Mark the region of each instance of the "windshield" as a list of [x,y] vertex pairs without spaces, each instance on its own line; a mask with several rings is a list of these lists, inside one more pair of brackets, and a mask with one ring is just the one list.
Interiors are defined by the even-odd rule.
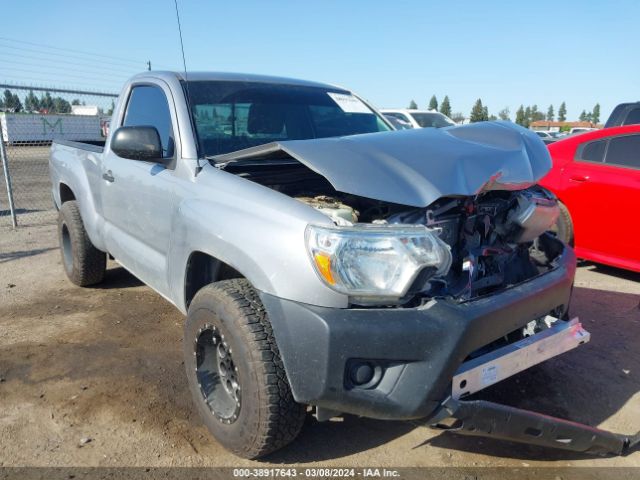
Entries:
[[254,82],[220,81],[192,81],[187,83],[190,105],[201,155],[208,157],[235,151],[276,141],[310,139],[389,131],[390,127],[364,103],[347,91],[338,89]]
[[440,128],[454,125],[455,124],[451,121],[444,115],[440,113],[423,113],[411,112],[411,115],[421,127],[425,128],[430,127]]

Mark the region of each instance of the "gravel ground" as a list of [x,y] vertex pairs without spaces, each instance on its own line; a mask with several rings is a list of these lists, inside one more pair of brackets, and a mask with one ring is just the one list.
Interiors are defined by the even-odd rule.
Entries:
[[[53,226],[40,226],[16,230],[0,228],[0,466],[272,466],[282,464],[305,466],[494,466],[529,467],[556,466],[640,466],[640,451],[624,457],[598,458],[502,442],[433,432],[416,422],[383,422],[347,416],[344,420],[319,423],[310,417],[298,442],[258,463],[239,459],[226,452],[208,434],[192,407],[181,362],[182,315],[163,299],[117,265],[111,263],[107,281],[98,288],[82,289],[71,285],[64,277]],[[571,310],[592,334],[591,343],[497,385],[482,395],[486,398],[627,433],[637,432],[640,424],[640,275],[593,265],[580,266]]]

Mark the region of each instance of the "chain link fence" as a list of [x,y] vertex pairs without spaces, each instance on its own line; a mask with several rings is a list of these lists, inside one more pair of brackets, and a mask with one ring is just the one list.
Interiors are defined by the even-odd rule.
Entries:
[[104,141],[108,130],[110,117],[117,94],[64,89],[35,87],[0,84],[0,160],[3,166],[0,170],[0,228],[17,228],[55,223],[57,217],[52,198],[48,166],[49,151],[52,141],[58,139],[77,141]]

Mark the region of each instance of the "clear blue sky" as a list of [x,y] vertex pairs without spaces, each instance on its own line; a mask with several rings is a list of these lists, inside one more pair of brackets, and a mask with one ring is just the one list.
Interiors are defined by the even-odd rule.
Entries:
[[[509,106],[512,119],[519,104],[536,104],[544,112],[551,103],[556,109],[563,100],[567,103],[569,119],[575,119],[582,109],[591,110],[596,102],[601,103],[603,120],[618,102],[640,99],[640,64],[638,60],[640,4],[637,0],[562,2],[519,1],[335,1],[179,0],[188,69],[193,70],[218,70],[282,75],[329,82],[349,87],[379,107],[405,107],[412,98],[423,108],[433,93],[441,100],[448,93],[454,110],[468,115],[475,100],[480,97],[492,113]],[[0,80],[51,85],[81,86],[116,91],[127,76],[143,69],[148,58],[155,67],[182,68],[173,0],[129,1],[62,0],[55,2],[5,0],[0,7],[0,37],[114,57],[118,60],[74,53],[0,39]],[[62,69],[54,60],[67,61]]]

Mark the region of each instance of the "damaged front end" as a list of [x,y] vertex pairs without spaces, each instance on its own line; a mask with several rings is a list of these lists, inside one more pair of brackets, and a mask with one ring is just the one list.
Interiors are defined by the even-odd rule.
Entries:
[[[414,306],[433,298],[448,297],[462,302],[520,283],[551,269],[561,249],[552,238],[540,238],[556,221],[559,212],[554,195],[534,185],[551,167],[549,153],[534,133],[506,123],[487,123],[447,129],[430,129],[295,141],[283,141],[212,157],[215,166],[280,192],[307,204],[329,217],[336,226],[332,236],[326,231],[322,241],[335,241],[328,250],[350,253],[349,261],[323,251],[319,261],[316,256],[321,248],[309,246],[314,267],[322,280],[330,287],[348,295],[352,305],[379,305]],[[391,288],[382,278],[369,281],[379,284],[377,289],[363,281],[374,269],[344,273],[343,268],[358,268],[357,256],[372,258],[372,248],[379,254],[373,263],[389,274],[394,268],[377,260],[393,257],[387,254],[394,250],[396,259],[409,258],[402,272],[393,271],[405,281]],[[414,249],[391,249],[382,241],[373,242],[372,237],[385,237],[391,242],[395,239],[407,245],[422,244]],[[356,246],[357,241],[342,240],[342,235],[356,237],[359,231],[362,235],[364,244]],[[343,289],[338,280],[347,276],[352,277]],[[307,240],[317,240],[317,235],[308,233]],[[422,234],[410,227],[422,227]],[[444,244],[449,253],[441,252]]]
[[[640,437],[614,434],[579,424],[487,402],[465,400],[466,396],[588,341],[590,335],[566,315],[575,266],[573,252],[549,232],[560,214],[556,197],[535,184],[552,166],[547,150],[535,134],[513,126],[489,123],[482,125],[274,143],[212,158],[215,166],[292,197],[324,214],[332,223],[308,225],[305,239],[311,263],[324,285],[348,296],[350,308],[339,313],[264,296],[276,333],[280,330],[279,344],[297,402],[317,405],[321,418],[343,411],[378,418],[425,418],[442,429],[445,417],[457,420],[451,429],[466,433],[592,453],[624,453],[639,443]],[[318,345],[331,344],[333,348],[314,352],[314,370],[326,373],[321,385],[308,383],[305,357],[294,340],[297,324],[288,323],[288,318],[305,318],[308,326],[318,323]],[[376,376],[358,386],[352,365],[365,365]],[[349,338],[387,338],[394,348],[375,342],[360,342],[355,350]],[[472,375],[482,378],[471,388]],[[408,399],[406,392],[413,392],[417,399]]]

